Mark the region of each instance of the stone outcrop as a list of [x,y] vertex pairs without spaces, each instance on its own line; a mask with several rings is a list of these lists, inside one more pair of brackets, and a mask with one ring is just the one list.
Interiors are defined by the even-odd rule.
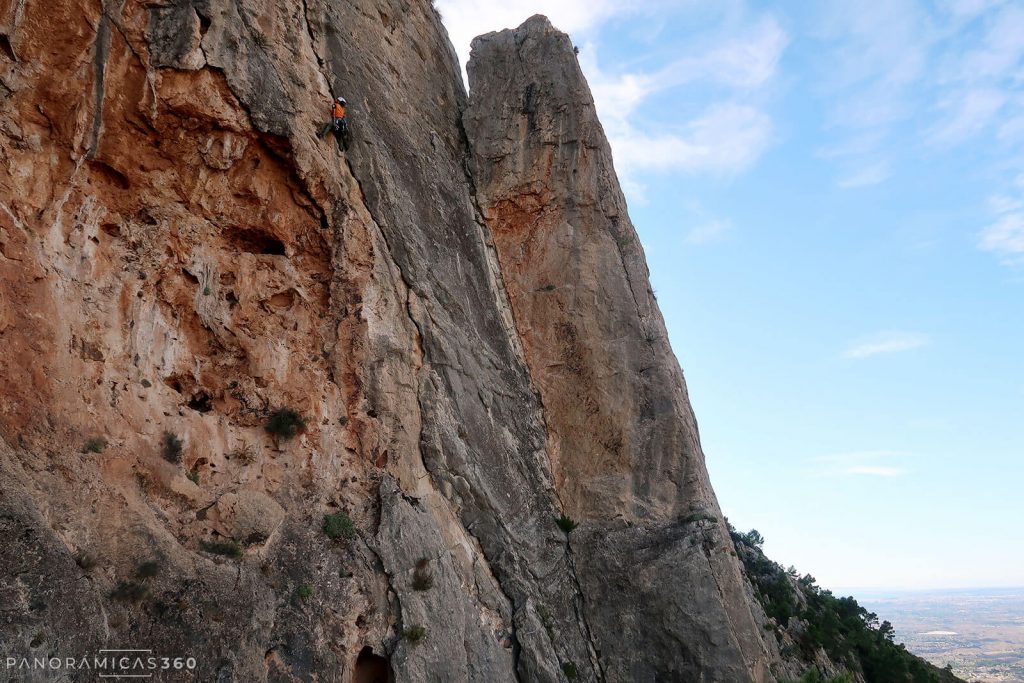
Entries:
[[[195,656],[202,681],[665,681],[770,681],[779,652],[762,634],[764,618],[742,576],[708,479],[682,375],[672,354],[593,103],[568,39],[542,18],[477,40],[470,68],[471,101],[437,13],[426,0],[190,0],[7,2],[0,3],[0,522],[9,546],[0,556],[0,643],[5,657],[81,657],[106,648],[152,648],[158,656]],[[353,143],[344,157],[317,133],[336,93],[351,102]],[[267,417],[283,407],[301,414],[305,426],[293,440],[266,432]],[[21,680],[52,680],[52,671],[23,671]],[[555,523],[562,515],[581,523],[569,534]],[[94,673],[68,671],[68,680],[93,680]]]
[[650,286],[645,261],[612,165],[611,153],[569,38],[538,15],[516,30],[477,37],[468,68],[472,98],[465,117],[473,154],[473,172],[481,208],[490,229],[529,367],[544,406],[555,489],[569,514],[585,521],[570,543],[584,594],[591,597],[583,607],[604,657],[604,672],[614,680],[682,679],[737,680],[766,677],[769,657],[748,602],[725,525],[710,485],[684,383]]

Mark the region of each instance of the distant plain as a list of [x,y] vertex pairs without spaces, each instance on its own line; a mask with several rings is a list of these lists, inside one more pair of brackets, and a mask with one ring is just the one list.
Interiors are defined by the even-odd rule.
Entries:
[[879,620],[889,620],[895,628],[898,642],[904,642],[908,649],[940,667],[951,663],[954,672],[969,681],[981,681],[985,683],[1024,683],[1024,587],[989,589],[963,589],[943,591],[850,591],[865,608],[878,614]]

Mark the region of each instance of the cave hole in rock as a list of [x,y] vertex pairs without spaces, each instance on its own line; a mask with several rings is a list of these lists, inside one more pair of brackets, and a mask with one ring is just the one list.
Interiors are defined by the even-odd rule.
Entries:
[[189,408],[198,412],[203,413],[209,412],[213,409],[212,398],[207,392],[199,392],[190,399],[187,404]]
[[388,659],[374,653],[372,647],[366,646],[361,650],[356,661],[354,683],[394,683],[394,678]]
[[16,62],[17,60],[16,56],[10,41],[9,36],[5,33],[0,33],[0,52],[4,55],[11,61]]
[[284,291],[276,293],[267,300],[267,303],[271,308],[289,310],[294,305],[297,294],[296,290],[292,289],[289,289]]
[[135,215],[135,219],[142,224],[149,226],[156,226],[158,223],[158,219],[154,217],[148,208],[141,208]]
[[285,256],[285,246],[282,240],[265,231],[254,229],[228,229],[223,233],[230,246],[237,250],[260,255],[272,255]]
[[97,160],[92,160],[91,166],[97,180],[108,183],[122,190],[130,189],[131,185],[130,181],[123,173],[107,163]]
[[198,17],[200,25],[200,37],[205,36],[210,27],[212,23],[211,19],[206,15],[202,12],[198,10],[194,10]]
[[179,393],[183,393],[183,388],[181,379],[176,375],[171,375],[163,379],[164,384],[175,391]]
[[199,283],[199,279],[185,268],[182,268],[181,271],[186,280],[197,287]]

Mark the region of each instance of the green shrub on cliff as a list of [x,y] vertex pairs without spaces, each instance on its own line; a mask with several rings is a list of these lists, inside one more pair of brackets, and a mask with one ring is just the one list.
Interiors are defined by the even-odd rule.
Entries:
[[[759,548],[765,539],[755,531],[740,534],[729,524],[729,530],[744,570],[766,614],[785,628],[794,616],[804,621],[807,626],[794,634],[804,660],[810,662],[820,650],[824,650],[832,661],[862,675],[867,683],[942,683],[960,680],[907,651],[903,645],[893,642],[894,632],[889,621],[879,622],[877,614],[868,611],[852,597],[836,597],[830,591],[817,586],[814,577],[807,575],[796,579],[796,569],[787,570],[767,558]],[[824,680],[816,670],[811,670],[796,683],[844,683],[853,677]]]
[[403,637],[408,641],[413,644],[419,643],[426,637],[427,631],[426,627],[419,625],[414,625],[406,628],[403,632]]
[[352,520],[343,512],[324,515],[323,528],[324,533],[332,540],[351,540],[355,535],[356,531]]
[[161,441],[161,453],[165,460],[172,463],[180,463],[182,456],[184,443],[173,433],[169,431],[165,431]]
[[296,411],[290,408],[280,408],[272,413],[269,417],[264,429],[275,438],[276,441],[288,441],[304,431],[306,427],[306,423],[303,417]]
[[103,437],[95,437],[87,440],[84,445],[83,452],[90,453],[95,453],[97,454],[102,453],[108,444],[107,440]]
[[563,515],[556,519],[556,523],[561,530],[565,533],[568,534],[578,527],[580,525],[571,518],[565,515]]
[[841,674],[827,679],[822,676],[816,668],[807,672],[799,679],[795,681],[791,681],[780,679],[779,683],[854,683],[853,677],[848,674]]
[[242,548],[233,540],[221,541],[213,540],[215,541],[200,540],[199,545],[200,549],[208,553],[226,556],[235,559],[240,559],[243,555]]

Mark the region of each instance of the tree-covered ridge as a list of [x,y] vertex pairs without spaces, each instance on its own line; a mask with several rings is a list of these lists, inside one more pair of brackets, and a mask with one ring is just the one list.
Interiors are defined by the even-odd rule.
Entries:
[[[894,642],[895,634],[891,622],[879,620],[878,615],[860,606],[853,597],[836,597],[832,592],[817,585],[814,577],[808,574],[800,576],[794,567],[786,569],[767,558],[761,550],[764,539],[755,529],[742,534],[729,524],[729,530],[744,570],[764,611],[775,623],[776,634],[784,632],[790,636],[791,643],[783,645],[783,655],[809,662],[814,661],[816,653],[823,650],[832,661],[862,675],[867,683],[963,683],[950,670],[939,668],[910,653],[903,644]],[[827,680],[813,667],[802,680]]]

